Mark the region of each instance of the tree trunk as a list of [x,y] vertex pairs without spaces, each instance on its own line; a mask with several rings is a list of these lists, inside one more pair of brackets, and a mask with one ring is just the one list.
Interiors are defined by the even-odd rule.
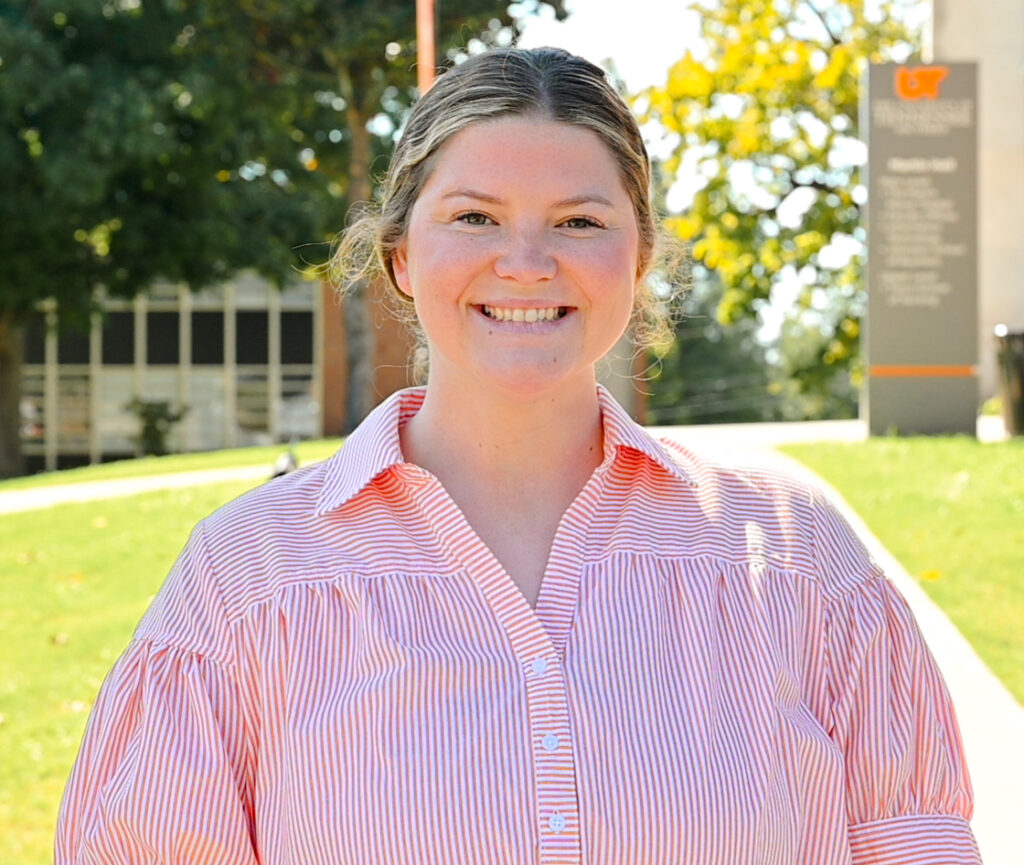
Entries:
[[[355,285],[347,287],[344,306],[348,376],[346,391],[345,428],[349,433],[374,407],[373,366],[376,349],[376,333],[373,327],[370,305],[372,294],[365,279]],[[354,70],[344,68],[338,71],[340,88],[346,102],[346,121],[350,137],[350,151],[348,197],[349,206],[371,201],[373,190],[370,174],[371,152],[371,136],[366,126],[373,112],[370,107],[377,103],[369,95],[374,89],[371,82],[363,80]]]
[[24,345],[22,327],[10,310],[2,310],[0,314],[0,479],[23,475],[24,467],[21,451],[21,424],[20,409],[22,364]]
[[371,410],[374,402],[373,381],[373,359],[375,354],[376,333],[373,327],[370,308],[371,296],[369,283],[364,278],[347,288],[343,307],[345,319],[346,341],[347,380],[344,431],[349,434]]

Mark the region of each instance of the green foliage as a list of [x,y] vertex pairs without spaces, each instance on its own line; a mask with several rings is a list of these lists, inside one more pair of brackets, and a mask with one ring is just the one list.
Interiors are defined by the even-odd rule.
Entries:
[[697,188],[691,207],[670,219],[670,228],[692,244],[697,264],[722,282],[719,320],[732,323],[758,314],[785,280],[803,286],[790,316],[797,331],[790,340],[802,346],[796,357],[782,351],[782,370],[803,392],[824,393],[837,375],[858,377],[859,317],[863,308],[861,208],[864,202],[858,106],[860,84],[867,62],[907,58],[919,40],[906,15],[918,0],[888,0],[870,5],[858,0],[718,0],[700,4],[705,52],[688,52],[671,68],[666,85],[643,92],[636,103],[674,137],[674,151],[663,168],[668,179],[688,178]]
[[763,348],[756,339],[757,323],[750,318],[724,325],[715,315],[721,294],[720,287],[711,279],[696,284],[683,300],[681,315],[674,328],[675,337],[666,354],[650,363],[646,422],[662,425],[671,424],[754,422],[777,419],[779,398],[773,391],[770,368]]
[[187,412],[187,406],[176,410],[172,409],[167,401],[133,399],[126,407],[135,414],[139,422],[140,428],[136,440],[141,453],[148,456],[160,456],[168,454],[168,437],[174,425],[184,418]]
[[[348,203],[372,197],[375,159],[389,150],[393,133],[415,93],[415,4],[409,0],[53,0],[9,0],[0,7],[0,289],[0,340],[11,339],[41,299],[56,299],[62,328],[85,322],[100,288],[112,296],[131,296],[162,280],[200,288],[223,280],[239,269],[251,267],[278,284],[327,259],[330,239],[343,224]],[[475,36],[491,42],[511,41],[517,25],[505,0],[448,0],[439,6],[443,49],[454,53]],[[0,476],[17,471],[18,459],[6,451],[16,441],[17,397],[8,386],[0,397]],[[545,4],[564,17],[563,0],[529,0],[514,7],[520,17]],[[18,371],[0,368],[0,380],[18,381]],[[15,363],[0,349],[0,367]]]
[[[289,250],[299,242],[324,237],[324,226],[294,145],[280,89],[266,86],[232,38],[210,53],[198,37],[210,8],[193,2],[103,3],[16,0],[5,5],[0,24],[0,159],[6,167],[0,178],[0,287],[0,306],[22,318],[42,297],[56,297],[66,324],[70,315],[86,313],[98,286],[113,295],[132,295],[159,278],[201,286],[223,278],[239,267],[256,267],[277,282],[287,277],[294,262]],[[243,166],[261,166],[246,175]]]

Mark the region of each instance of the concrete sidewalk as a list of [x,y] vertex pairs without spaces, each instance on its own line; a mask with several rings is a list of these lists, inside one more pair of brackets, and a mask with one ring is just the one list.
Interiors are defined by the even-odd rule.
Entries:
[[[954,626],[839,495],[801,465],[773,449],[784,444],[823,441],[862,441],[868,431],[861,421],[828,421],[820,422],[726,425],[653,428],[653,434],[676,439],[701,451],[718,452],[731,462],[768,464],[807,478],[827,490],[880,564],[907,599],[944,674],[956,707],[977,798],[973,826],[986,865],[1020,865],[1024,858],[1024,709],[985,665]],[[0,493],[0,514],[44,508],[58,504],[132,495],[158,489],[177,488],[234,480],[251,480],[270,477],[270,465],[71,484]],[[978,437],[989,442],[1005,436],[999,418],[979,419]]]
[[184,488],[220,482],[253,480],[270,477],[272,468],[268,465],[250,466],[155,475],[123,479],[99,480],[40,487],[24,490],[0,491],[0,515],[16,512],[34,510],[67,503],[76,503],[135,495],[155,490]]

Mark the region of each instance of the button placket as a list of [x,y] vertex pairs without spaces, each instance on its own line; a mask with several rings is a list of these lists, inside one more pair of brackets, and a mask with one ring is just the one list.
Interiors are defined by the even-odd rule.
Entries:
[[579,863],[581,859],[580,831],[576,787],[576,767],[571,745],[566,684],[559,660],[546,657],[537,657],[524,664],[536,786],[536,801],[541,863]]

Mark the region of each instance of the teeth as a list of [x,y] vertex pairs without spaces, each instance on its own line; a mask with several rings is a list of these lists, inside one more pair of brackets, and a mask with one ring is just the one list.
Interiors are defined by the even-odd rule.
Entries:
[[557,320],[566,314],[566,307],[534,308],[506,308],[483,305],[483,311],[488,317],[498,321],[525,322],[530,323]]

